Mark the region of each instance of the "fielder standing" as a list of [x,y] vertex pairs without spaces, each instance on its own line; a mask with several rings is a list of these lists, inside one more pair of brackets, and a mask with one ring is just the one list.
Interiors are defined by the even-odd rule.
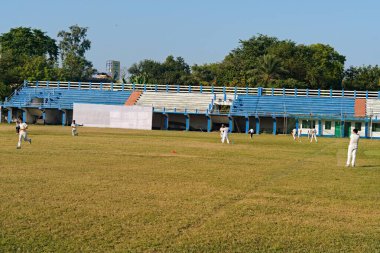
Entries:
[[297,130],[295,129],[293,129],[292,132],[292,136],[294,141],[296,141]]
[[357,129],[353,129],[350,138],[350,142],[348,148],[348,153],[347,158],[346,167],[349,167],[351,162],[351,166],[354,167],[355,167],[356,155],[356,151],[357,153],[359,139],[360,137]]
[[228,136],[229,129],[230,128],[226,127],[221,128],[224,130],[222,131],[221,129],[222,135],[222,143],[226,142],[224,141],[226,140],[228,144],[230,144]]
[[79,125],[78,123],[77,125],[75,120],[73,120],[71,126],[72,132],[72,136],[78,136],[77,127],[79,126],[83,126],[83,124]]
[[311,130],[310,138],[310,142],[314,141],[313,140],[314,137],[316,144],[318,141],[317,140],[316,133],[317,133],[316,129],[311,129],[310,132]]

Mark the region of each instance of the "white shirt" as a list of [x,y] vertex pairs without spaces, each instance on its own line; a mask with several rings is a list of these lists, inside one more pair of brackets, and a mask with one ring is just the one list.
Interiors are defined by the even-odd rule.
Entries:
[[22,132],[26,132],[26,130],[28,127],[29,126],[25,123],[21,123],[20,126],[20,134]]
[[230,128],[226,127],[223,129],[223,135],[226,136],[228,135],[229,129]]
[[254,131],[255,130],[251,129],[247,132],[252,133],[254,133]]
[[357,134],[351,134],[350,139],[349,147],[350,145],[353,148],[358,148],[358,144],[360,136]]
[[293,129],[292,132],[293,137],[295,134],[296,136],[297,131],[296,133],[296,129]]
[[76,130],[77,124],[76,123],[72,123],[71,126],[73,130]]

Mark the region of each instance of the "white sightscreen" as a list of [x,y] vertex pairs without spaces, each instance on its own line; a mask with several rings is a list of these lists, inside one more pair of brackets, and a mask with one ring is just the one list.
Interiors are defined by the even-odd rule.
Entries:
[[89,104],[78,104],[74,103],[73,116],[73,120],[75,120],[77,124],[82,124],[86,127],[97,127],[120,128],[135,129],[152,130],[153,107],[137,106],[121,106],[111,105]]

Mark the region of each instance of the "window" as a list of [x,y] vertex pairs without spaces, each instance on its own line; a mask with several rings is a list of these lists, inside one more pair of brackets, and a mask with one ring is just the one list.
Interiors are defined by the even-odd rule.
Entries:
[[315,128],[315,121],[313,120],[302,120],[302,128],[306,129],[310,128],[308,129],[311,129]]
[[375,132],[380,132],[380,123],[373,123],[372,126],[372,131]]
[[361,122],[355,122],[355,128],[359,131],[361,131]]
[[325,121],[325,130],[331,130],[331,121]]

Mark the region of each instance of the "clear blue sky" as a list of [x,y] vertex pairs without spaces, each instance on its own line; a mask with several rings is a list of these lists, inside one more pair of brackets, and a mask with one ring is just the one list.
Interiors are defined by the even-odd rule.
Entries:
[[120,60],[122,66],[128,67],[133,63],[147,58],[162,61],[167,55],[182,56],[188,64],[200,64],[221,61],[228,52],[238,46],[239,39],[247,39],[259,33],[275,36],[281,39],[290,39],[301,44],[328,43],[347,58],[346,66],[356,65],[380,64],[380,0],[275,0],[271,1],[241,0],[134,0],[31,0],[5,0],[1,2],[0,33],[8,32],[10,28],[23,26],[41,29],[55,39],[59,30],[65,30],[72,24],[89,27],[88,37],[92,42],[92,47],[87,56],[97,69],[101,71],[105,70],[105,61],[111,59]]

